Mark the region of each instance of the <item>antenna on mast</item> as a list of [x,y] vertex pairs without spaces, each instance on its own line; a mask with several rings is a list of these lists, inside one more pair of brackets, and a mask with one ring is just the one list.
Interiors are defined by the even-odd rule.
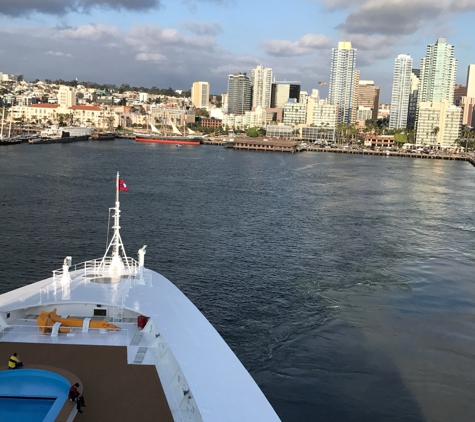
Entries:
[[[119,276],[121,275],[124,269],[124,262],[122,258],[124,259],[128,269],[129,267],[128,261],[120,234],[120,227],[119,223],[120,217],[120,210],[119,193],[120,189],[119,178],[119,172],[117,172],[116,183],[116,196],[115,207],[110,209],[114,211],[113,217],[114,221],[112,228],[114,231],[112,238],[102,260],[101,265],[104,265],[107,259],[107,255],[111,249],[111,256],[109,268],[109,273]],[[121,255],[122,251],[123,258]]]

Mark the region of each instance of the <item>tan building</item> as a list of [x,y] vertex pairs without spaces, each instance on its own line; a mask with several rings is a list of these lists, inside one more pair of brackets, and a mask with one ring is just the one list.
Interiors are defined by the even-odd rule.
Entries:
[[462,97],[459,104],[463,111],[462,112],[462,124],[466,126],[475,127],[475,98],[466,97]]
[[470,98],[475,98],[475,64],[470,64],[468,67],[467,78],[466,89],[467,87],[466,96]]
[[364,137],[364,145],[367,146],[375,148],[376,147],[381,147],[379,148],[388,147],[392,147],[394,144],[394,135],[377,135],[374,133],[367,133]]
[[61,85],[58,92],[58,104],[63,107],[67,108],[76,105],[76,89],[72,87]]
[[206,108],[209,106],[210,86],[209,82],[194,82],[191,91],[192,101],[193,105],[197,108]]
[[450,103],[446,99],[441,102],[421,102],[419,105],[419,111],[416,135],[416,144],[425,145],[434,147],[447,148],[454,146],[456,141],[459,137],[461,128],[462,118],[462,109]]
[[360,80],[358,85],[357,92],[357,108],[362,107],[370,108],[372,112],[370,119],[377,120],[378,116],[379,106],[380,88],[379,86],[375,86],[374,81],[364,80]]
[[456,84],[454,88],[454,100],[455,104],[459,105],[459,104],[461,97],[466,97],[467,95],[467,87],[459,84]]

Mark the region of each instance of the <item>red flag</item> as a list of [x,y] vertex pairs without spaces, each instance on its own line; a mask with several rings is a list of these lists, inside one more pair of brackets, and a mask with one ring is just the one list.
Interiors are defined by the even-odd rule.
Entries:
[[123,179],[119,179],[119,191],[128,191],[129,189],[124,180]]

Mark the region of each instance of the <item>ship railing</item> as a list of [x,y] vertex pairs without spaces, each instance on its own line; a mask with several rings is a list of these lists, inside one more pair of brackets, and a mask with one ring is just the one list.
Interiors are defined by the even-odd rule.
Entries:
[[158,373],[174,419],[176,421],[183,421],[202,422],[203,420],[196,402],[193,393],[179,364],[165,340],[159,334],[154,341],[147,346],[140,348],[146,349],[146,353],[150,353],[153,357],[156,369]]
[[[59,339],[64,338],[79,337],[78,343],[81,343],[80,339],[88,340],[84,344],[101,344],[105,336],[114,336],[114,345],[127,346],[129,343],[129,329],[122,329],[118,330],[103,328],[90,328],[84,332],[82,327],[71,327],[61,326],[58,332],[55,332],[51,326],[15,325],[9,325],[0,331],[0,337],[1,341],[8,341],[8,336],[12,337],[12,341],[19,337],[24,338],[29,335],[35,336],[56,337]],[[106,342],[110,345],[110,339]]]
[[[112,261],[112,257],[107,257],[87,261],[69,266],[69,272],[70,274],[79,270],[83,271],[84,278],[92,277],[105,276],[107,275]],[[124,266],[120,274],[122,276],[136,276],[139,272],[139,265],[137,261],[131,257],[123,258],[122,259]],[[59,282],[62,280],[64,273],[63,269],[58,269],[53,271],[53,282]]]

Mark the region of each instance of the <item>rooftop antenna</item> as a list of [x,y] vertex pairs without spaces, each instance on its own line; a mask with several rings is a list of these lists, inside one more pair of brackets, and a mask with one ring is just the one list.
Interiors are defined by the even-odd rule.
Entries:
[[120,227],[119,223],[120,215],[120,210],[119,193],[120,189],[119,178],[119,172],[117,172],[116,183],[116,198],[115,207],[110,209],[114,211],[113,219],[114,219],[113,227],[114,233],[107,249],[101,263],[103,265],[110,250],[112,250],[111,257],[111,261],[109,267],[109,273],[116,275],[121,275],[124,269],[124,263],[121,254],[122,254],[128,269],[129,269],[128,261],[120,234]]

